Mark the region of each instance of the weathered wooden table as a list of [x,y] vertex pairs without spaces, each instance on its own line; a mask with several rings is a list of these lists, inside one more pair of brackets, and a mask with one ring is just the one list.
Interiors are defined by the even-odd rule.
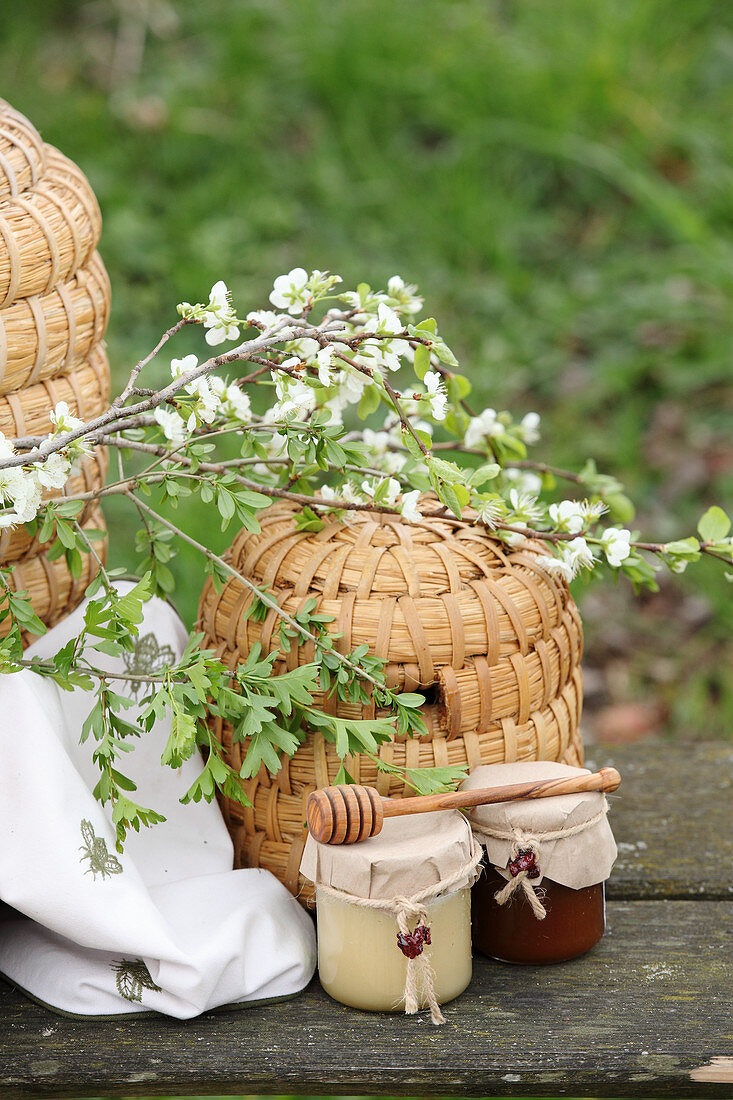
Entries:
[[54,1016],[0,981],[0,1097],[284,1093],[733,1097],[733,745],[691,746],[650,745],[590,750],[588,765],[615,764],[625,777],[621,793],[613,799],[612,820],[621,853],[608,890],[608,933],[599,946],[583,958],[564,965],[538,969],[515,968],[476,958],[472,987],[446,1009],[447,1025],[435,1029],[426,1016],[373,1015],[347,1009],[324,996],[316,980],[299,999],[244,1011],[213,1013],[187,1023],[159,1017],[107,1022],[71,1020]]

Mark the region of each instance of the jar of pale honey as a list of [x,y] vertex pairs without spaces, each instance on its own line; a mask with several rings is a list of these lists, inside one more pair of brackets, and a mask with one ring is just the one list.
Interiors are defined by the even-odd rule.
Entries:
[[[481,875],[473,887],[472,910],[473,944],[478,951],[505,962],[535,965],[562,962],[585,953],[601,939],[605,929],[605,884],[616,856],[616,847],[607,817],[608,803],[600,791],[481,806],[471,809],[468,814],[476,838],[485,851]],[[550,762],[524,762],[480,767],[473,771],[460,789],[464,790],[588,774],[586,770]]]
[[428,1008],[434,1023],[444,1022],[438,1006],[455,998],[466,989],[472,974],[470,907],[470,888],[477,875],[482,853],[465,818],[457,810],[385,819],[381,833],[354,844],[320,844],[309,835],[302,858],[300,872],[316,886],[319,979],[325,991],[341,1003],[364,1010],[413,1012]]

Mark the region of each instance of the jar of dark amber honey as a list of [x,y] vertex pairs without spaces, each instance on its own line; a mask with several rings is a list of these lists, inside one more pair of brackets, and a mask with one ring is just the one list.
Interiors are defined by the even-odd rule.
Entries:
[[[476,838],[484,847],[483,873],[473,887],[472,902],[473,945],[478,951],[505,962],[536,965],[562,962],[585,953],[601,939],[605,929],[605,883],[616,856],[616,847],[607,817],[608,806],[605,795],[599,792],[584,793],[474,807],[467,813]],[[527,762],[478,767],[461,786],[463,790],[587,774],[586,770],[551,762]]]

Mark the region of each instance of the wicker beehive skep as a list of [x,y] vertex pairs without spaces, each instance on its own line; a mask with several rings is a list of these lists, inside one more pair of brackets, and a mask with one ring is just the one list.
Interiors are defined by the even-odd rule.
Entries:
[[[512,549],[466,517],[460,520],[444,514],[435,501],[424,499],[422,522],[407,525],[398,515],[357,513],[349,524],[330,518],[319,533],[296,530],[294,504],[279,502],[260,516],[261,533],[239,532],[228,555],[233,566],[255,584],[273,593],[280,607],[292,613],[314,598],[317,611],[331,615],[339,649],[343,654],[364,643],[385,662],[385,678],[391,688],[423,691],[426,736],[394,739],[379,748],[380,758],[401,768],[480,764],[525,759],[546,759],[582,763],[582,748],[578,728],[582,699],[582,627],[566,583],[537,564],[543,547],[528,542]],[[233,837],[238,865],[266,866],[303,898],[309,893],[297,874],[304,840],[304,805],[309,791],[333,782],[342,761],[320,732],[310,735],[274,779],[263,770],[249,785],[252,810],[222,798],[222,809]],[[256,642],[267,652],[278,648],[278,616],[271,611],[261,623],[245,616],[253,595],[234,577],[219,592],[207,581],[200,601],[199,622],[207,644],[232,668],[245,658]],[[400,777],[379,772],[370,757],[351,757],[346,766],[356,781],[376,786],[383,795],[399,797],[411,792]],[[313,701],[327,712],[353,718],[381,717],[373,702],[357,706],[319,695]],[[212,727],[234,767],[241,767],[242,751],[227,725],[212,717]],[[312,661],[312,642],[294,643],[276,671]]]
[[110,296],[109,280],[100,256],[95,251],[87,265],[75,271],[67,282],[59,283],[49,294],[19,299],[6,309],[0,309],[0,393],[8,393],[72,370],[79,366],[104,336],[109,318]]
[[[11,442],[29,436],[46,436],[52,429],[50,414],[59,402],[66,402],[71,413],[87,422],[102,413],[109,402],[110,370],[102,342],[109,316],[110,290],[108,277],[96,248],[102,227],[98,203],[82,171],[54,147],[44,144],[34,127],[23,115],[0,98],[0,432]],[[39,541],[40,521],[0,530],[0,565],[11,565],[10,584],[17,591],[26,590],[38,617],[50,627],[78,604],[99,563],[94,553],[82,555],[82,577],[71,577],[64,556],[52,561]],[[101,447],[85,457],[62,490],[44,491],[43,500],[93,491],[103,486],[107,468],[107,453]],[[104,527],[100,508],[90,501],[77,518],[86,529]],[[94,547],[101,560],[106,554],[106,539]],[[8,620],[0,628],[7,633]]]
[[22,194],[0,201],[0,309],[5,309],[18,299],[40,294],[47,295],[59,284],[88,262],[98,242],[101,230],[101,217],[96,198],[81,170],[52,146],[47,146],[46,172],[34,186]]
[[[77,579],[71,576],[64,557],[51,561],[45,552],[34,554],[14,563],[9,583],[14,592],[27,591],[29,599],[39,619],[49,628],[66,616],[82,601],[86,587],[98,572],[99,567],[95,553],[104,565],[107,553],[107,536],[93,543],[95,554],[82,553],[82,573]],[[101,508],[95,507],[83,524],[84,531],[106,530]],[[7,635],[10,624],[7,618],[0,626],[0,637]],[[34,637],[25,634],[24,644],[30,644]]]
[[15,198],[35,185],[44,173],[46,165],[46,154],[43,142],[36,129],[28,119],[4,100],[0,98],[0,201],[6,198]]

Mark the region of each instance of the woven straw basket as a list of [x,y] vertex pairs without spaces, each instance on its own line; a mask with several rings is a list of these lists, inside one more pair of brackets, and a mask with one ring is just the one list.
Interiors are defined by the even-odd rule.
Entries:
[[[470,520],[435,514],[412,526],[389,514],[358,513],[352,523],[329,522],[320,533],[296,531],[293,505],[280,502],[261,515],[261,534],[239,533],[229,553],[232,565],[256,584],[275,593],[280,606],[292,614],[314,596],[320,611],[333,615],[338,648],[345,653],[364,643],[385,662],[386,682],[394,688],[423,690],[427,700],[423,713],[429,733],[424,738],[397,738],[379,749],[383,761],[409,768],[538,759],[583,762],[578,726],[582,701],[582,632],[580,619],[565,582],[538,566],[533,544],[512,551]],[[309,890],[297,875],[305,836],[304,802],[310,791],[333,782],[341,764],[332,745],[313,733],[273,779],[263,770],[248,786],[251,810],[223,798],[222,808],[234,841],[236,865],[262,866],[272,870],[291,891],[305,899]],[[271,612],[261,624],[244,617],[252,598],[247,588],[233,577],[218,594],[208,580],[200,601],[199,622],[208,646],[233,668],[259,640],[265,653],[277,645],[277,616]],[[379,772],[369,756],[348,760],[350,775],[392,797],[412,793],[399,778]],[[367,718],[380,716],[373,703],[360,708],[321,697],[314,700],[328,712]],[[211,717],[212,726],[234,767],[241,766],[241,747],[221,720]],[[293,667],[312,659],[312,644],[294,645],[282,667]],[[436,510],[437,503],[426,498],[421,507]]]
[[[104,484],[108,465],[108,457],[106,449],[100,447],[84,458],[79,473],[70,478],[62,490],[53,490],[44,492],[43,500],[72,496],[101,488]],[[0,528],[0,562],[4,565],[39,552],[43,544],[39,543],[37,532],[33,533],[24,524],[14,528]],[[93,510],[93,504],[87,504],[79,518],[82,523]]]
[[38,294],[47,295],[61,282],[87,263],[98,242],[101,230],[101,217],[97,201],[83,173],[54,147],[46,146],[46,172],[32,188],[20,195],[0,201],[0,309],[6,308],[18,299]]
[[79,366],[104,335],[108,323],[110,300],[110,287],[108,277],[100,256],[95,252],[86,266],[77,270],[66,283],[59,283],[49,294],[21,299],[8,308],[0,311],[0,393],[7,393],[66,372]]
[[16,197],[37,183],[45,169],[46,155],[42,139],[29,120],[5,101],[0,98],[0,202],[7,197]]
[[[26,591],[36,614],[47,627],[51,627],[74,610],[84,597],[85,589],[98,571],[98,563],[93,553],[82,554],[82,572],[79,578],[72,578],[63,556],[52,563],[42,551],[15,563],[9,581],[14,592]],[[106,530],[101,510],[97,506],[82,525],[85,530]],[[94,550],[104,565],[107,559],[107,537],[93,543]],[[0,626],[0,638],[8,632],[10,621],[6,619]],[[27,645],[33,640],[33,636],[24,634],[24,641]]]
[[57,403],[63,401],[67,403],[72,414],[86,421],[101,414],[108,405],[110,386],[109,364],[104,348],[99,344],[92,351],[87,361],[76,369],[55,379],[37,383],[13,393],[0,395],[0,431],[8,438],[20,438],[47,434],[52,428],[49,415]]

